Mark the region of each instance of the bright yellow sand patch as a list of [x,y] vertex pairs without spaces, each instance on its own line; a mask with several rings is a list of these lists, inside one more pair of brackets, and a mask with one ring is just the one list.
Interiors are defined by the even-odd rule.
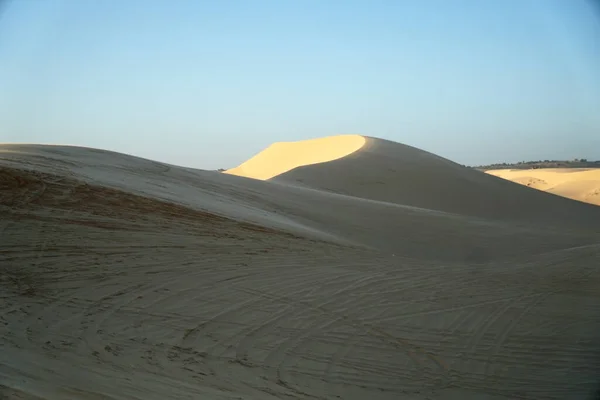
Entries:
[[555,169],[538,169],[516,170],[506,169],[485,171],[488,173],[502,178],[534,188],[565,197],[597,205],[600,205],[600,169],[574,168],[570,169],[566,168],[557,168]]
[[364,146],[366,139],[360,135],[340,135],[315,139],[292,142],[284,142],[274,143],[266,149],[242,164],[224,172],[228,174],[262,180],[267,180],[296,168],[309,165],[327,162],[339,159],[355,152]]

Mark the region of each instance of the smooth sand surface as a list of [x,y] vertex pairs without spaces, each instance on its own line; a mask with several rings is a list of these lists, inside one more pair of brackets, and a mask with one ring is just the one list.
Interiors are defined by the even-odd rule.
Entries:
[[279,142],[273,144],[236,168],[230,169],[224,173],[250,178],[263,180],[270,179],[298,167],[332,161],[349,155],[362,148],[366,141],[362,135],[340,135],[293,142]]
[[541,190],[561,196],[596,205],[600,205],[600,169],[574,168],[570,169],[562,168],[556,168],[554,169],[537,169],[519,170],[507,169],[486,171],[487,173],[533,188]]
[[550,399],[588,399],[597,386],[600,366],[600,208],[533,190],[401,144],[365,137],[361,147],[338,159],[313,165],[300,157],[280,167],[270,160],[274,179],[263,180],[179,167],[102,150],[62,146],[0,145],[0,344],[0,398],[61,399]]

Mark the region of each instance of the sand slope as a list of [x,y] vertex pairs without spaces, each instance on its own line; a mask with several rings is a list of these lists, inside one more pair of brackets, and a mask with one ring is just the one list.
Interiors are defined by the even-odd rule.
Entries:
[[[101,150],[61,146],[3,145],[0,149],[0,338],[0,397],[59,399],[159,399],[196,398],[219,399],[434,399],[550,399],[581,398],[594,391],[600,363],[599,248],[598,208],[521,187],[486,174],[466,175],[462,167],[418,149],[369,138],[363,147],[347,157],[316,165],[301,167],[267,181],[174,166]],[[444,208],[462,211],[450,195],[423,208],[402,204],[403,198],[422,204],[429,192],[407,195],[393,182],[410,182],[409,174],[428,183],[410,189],[443,191],[432,183],[441,182],[475,193],[502,187],[510,191],[514,204],[527,204],[534,195],[538,205],[534,218],[519,220],[507,210],[448,213]],[[363,190],[356,180],[392,164],[405,167],[383,176],[390,192]],[[323,172],[338,173],[342,165],[351,173],[344,187],[334,185]],[[302,172],[305,182],[297,184],[290,174]],[[565,206],[575,217],[564,218],[558,206]],[[451,170],[436,181],[443,164]],[[375,160],[388,151],[388,161]]]
[[366,141],[365,137],[358,135],[341,135],[294,142],[281,142],[273,144],[236,168],[225,171],[225,173],[261,180],[269,179],[298,167],[332,161],[349,155],[363,147]]
[[555,169],[503,170],[491,170],[486,172],[492,175],[497,176],[527,186],[572,199],[596,205],[600,205],[600,169],[587,169],[583,168],[569,169],[563,169],[557,168]]
[[[302,186],[355,197],[465,215],[505,220],[563,223],[594,226],[588,217],[590,212],[597,214],[598,210],[589,210],[570,201],[517,186],[427,152],[405,145],[371,137],[364,137],[364,143],[361,148],[346,156],[333,161],[316,164],[298,161],[302,156],[311,159],[310,147],[301,142],[288,143],[281,155],[282,159],[293,152],[299,166],[287,172],[287,166],[279,168],[277,148],[270,148],[250,160],[256,169],[269,168],[276,182]],[[539,207],[540,201],[555,209],[549,214],[547,209]],[[334,138],[322,145],[335,146]]]

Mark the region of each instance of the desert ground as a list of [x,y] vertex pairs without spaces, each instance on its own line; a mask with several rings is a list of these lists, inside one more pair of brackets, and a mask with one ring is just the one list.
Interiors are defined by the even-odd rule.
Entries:
[[518,170],[506,169],[485,171],[488,173],[526,186],[587,203],[600,205],[600,169],[594,168],[549,168],[547,169],[538,169]]
[[600,207],[523,186],[461,165],[413,147],[371,137],[345,135],[307,141],[276,144],[226,173],[185,168],[108,151],[79,147],[21,144],[0,144],[0,399],[372,399],[589,399],[600,383]]

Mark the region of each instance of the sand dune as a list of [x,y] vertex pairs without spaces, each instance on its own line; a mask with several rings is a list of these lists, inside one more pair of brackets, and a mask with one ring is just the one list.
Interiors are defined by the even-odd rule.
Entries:
[[358,135],[341,135],[294,142],[285,142],[275,143],[238,167],[225,171],[226,173],[256,179],[266,180],[282,174],[298,167],[332,161],[349,155],[363,147],[366,141],[365,137]]
[[[563,223],[590,226],[594,229],[597,224],[589,220],[588,212],[598,212],[598,210],[589,210],[571,201],[522,188],[500,179],[490,179],[489,175],[460,165],[436,155],[405,145],[371,137],[364,137],[363,145],[348,156],[324,163],[301,162],[302,157],[312,160],[311,147],[301,142],[289,143],[279,155],[277,147],[267,149],[264,155],[260,153],[249,161],[256,170],[268,169],[276,172],[273,181],[307,187],[350,196],[464,215],[505,220]],[[286,172],[287,166],[279,168],[276,161],[292,153],[296,155],[295,161],[299,166]],[[549,215],[545,209],[538,206],[540,201],[555,209],[554,215]],[[330,137],[322,146],[334,146],[337,142]]]
[[[292,143],[258,156],[241,171],[259,179],[179,167],[101,150],[64,146],[0,145],[0,289],[0,337],[0,397],[55,399],[161,399],[196,398],[219,399],[515,399],[583,399],[595,389],[600,358],[600,311],[597,287],[600,282],[600,208],[515,185],[499,178],[473,171],[421,150],[379,139],[346,137],[347,147],[335,151],[329,146],[338,142],[334,137],[303,147],[315,153],[305,158]],[[297,154],[295,160],[275,161],[285,152]]]
[[569,169],[560,169],[555,169],[506,170],[491,170],[486,172],[492,175],[497,176],[527,186],[572,199],[597,205],[600,205],[600,169],[587,169],[583,168]]

